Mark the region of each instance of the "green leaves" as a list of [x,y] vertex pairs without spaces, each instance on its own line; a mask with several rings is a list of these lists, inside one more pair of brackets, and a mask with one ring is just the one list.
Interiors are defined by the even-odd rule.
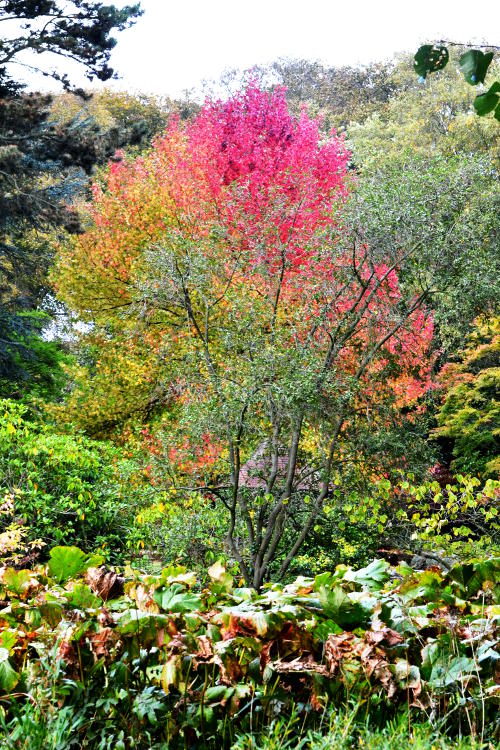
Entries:
[[[459,59],[460,68],[467,83],[473,86],[484,83],[490,65],[493,59],[493,51],[486,52],[476,49],[469,49]],[[427,74],[441,70],[446,66],[449,60],[449,53],[446,46],[431,45],[427,44],[420,47],[414,57],[414,69],[423,81]],[[474,107],[478,116],[484,116],[494,111],[494,118],[500,121],[500,106],[499,102],[500,82],[495,81],[486,93],[478,96],[474,102]]]
[[78,547],[64,547],[60,546],[52,549],[50,553],[50,560],[48,565],[49,573],[57,582],[62,583],[84,571],[88,565],[88,557]]
[[444,46],[440,46],[427,44],[420,47],[414,57],[414,70],[422,79],[426,78],[427,74],[443,69],[447,64],[449,60],[449,54],[448,49]]
[[390,577],[389,569],[390,567],[387,561],[381,559],[374,561],[364,568],[354,572],[349,571],[345,576],[345,580],[351,580],[361,584],[371,590],[381,590]]
[[[500,636],[497,612],[499,561],[493,559],[457,566],[450,572],[405,570],[405,578],[378,559],[358,572],[339,566],[334,573],[299,579],[284,586],[269,583],[260,594],[250,589],[237,607],[238,596],[220,563],[211,567],[212,584],[197,594],[189,588],[200,584],[184,569],[171,567],[157,576],[134,575],[124,594],[105,604],[93,594],[82,578],[89,558],[79,550],[58,548],[50,561],[59,582],[48,580],[43,567],[28,572],[30,584],[39,594],[26,603],[20,577],[19,595],[4,587],[9,600],[0,620],[0,697],[26,678],[14,665],[36,662],[29,667],[36,675],[45,663],[39,656],[56,647],[60,658],[54,691],[70,702],[72,673],[85,683],[86,695],[98,694],[97,708],[105,713],[106,721],[118,719],[115,708],[149,728],[169,726],[169,731],[180,733],[189,725],[200,739],[201,729],[223,721],[242,722],[250,707],[260,713],[270,699],[280,701],[280,710],[286,713],[294,701],[302,703],[310,714],[333,699],[340,705],[346,698],[385,701],[406,711],[409,695],[417,706],[435,707],[444,695],[460,697],[465,687],[471,696],[470,712],[476,699],[486,713],[494,708]],[[81,570],[71,578],[65,578],[70,568]],[[467,591],[471,600],[459,599]],[[57,617],[49,608],[57,606]],[[179,711],[180,695],[185,703]]]
[[340,586],[335,586],[332,590],[322,586],[319,591],[319,599],[322,605],[324,614],[335,622],[339,626],[345,628],[367,624],[369,613],[358,602],[354,601],[344,592]]
[[16,685],[19,679],[19,675],[10,664],[9,657],[9,652],[6,648],[0,647],[0,690],[5,693],[9,693]]
[[469,599],[477,595],[486,583],[487,588],[493,589],[497,589],[500,595],[500,558],[491,558],[491,559],[472,561],[467,564],[455,565],[449,573],[449,578],[456,582],[465,596]]
[[173,584],[172,586],[155,591],[154,599],[161,608],[165,611],[173,613],[184,613],[198,610],[201,606],[201,600],[195,595],[187,590],[181,584]]
[[483,53],[481,50],[471,49],[461,56],[459,63],[465,79],[469,84],[474,85],[484,82],[489,66],[493,58],[493,52]]
[[144,503],[145,496],[143,488],[128,482],[127,477],[137,469],[133,460],[124,459],[123,454],[109,443],[95,441],[82,437],[59,434],[46,424],[28,420],[25,409],[3,398],[0,402],[0,492],[12,488],[11,520],[25,518],[24,526],[16,525],[15,529],[22,529],[22,541],[13,552],[20,552],[22,557],[36,549],[58,545],[79,545],[83,537],[89,549],[103,547],[114,562],[127,544],[127,536],[122,530],[133,525],[136,501]]
[[461,656],[450,659],[449,654],[445,652],[439,655],[439,657],[433,665],[431,674],[428,682],[430,686],[437,688],[447,687],[457,682],[461,682],[471,675],[475,676],[477,666],[474,660],[465,656]]
[[12,568],[7,568],[3,575],[3,583],[8,590],[20,596],[28,590],[33,583],[33,576],[30,570],[21,570],[17,571]]
[[476,97],[474,101],[474,108],[479,116],[483,116],[493,111],[494,111],[494,118],[500,121],[500,82],[495,81],[487,92]]
[[83,583],[76,583],[67,598],[69,604],[80,610],[97,608],[98,606],[102,605],[102,599],[99,597],[93,594],[89,586]]

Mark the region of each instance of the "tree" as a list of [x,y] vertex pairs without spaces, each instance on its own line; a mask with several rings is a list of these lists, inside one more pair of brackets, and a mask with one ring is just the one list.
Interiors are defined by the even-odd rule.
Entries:
[[173,100],[169,98],[142,94],[132,94],[105,89],[91,92],[83,100],[81,96],[66,91],[54,97],[51,107],[49,120],[58,124],[88,121],[98,125],[104,142],[112,142],[116,149],[127,148],[127,154],[134,148],[137,152],[149,146],[153,138],[164,131],[170,117],[177,115],[184,120],[197,111],[198,105],[189,100]]
[[362,67],[326,67],[320,63],[301,59],[281,58],[267,66],[256,66],[244,72],[234,70],[224,73],[218,83],[218,91],[222,87],[230,93],[241,88],[258,75],[260,87],[284,86],[289,107],[292,114],[298,116],[305,105],[310,116],[323,118],[322,128],[328,133],[333,126],[338,129],[346,127],[350,122],[361,122],[376,111],[383,110],[392,96],[398,89],[398,83],[391,77],[396,63],[375,63]]
[[377,110],[383,109],[398,88],[392,77],[395,63],[375,63],[361,67],[326,67],[317,62],[284,59],[275,61],[270,67],[271,72],[278,77],[279,83],[286,87],[288,103],[292,112],[297,115],[305,104],[309,107],[311,115],[324,115],[326,129],[346,127],[351,121],[360,122]]
[[439,379],[444,394],[442,406],[437,415],[438,426],[434,431],[434,436],[444,448],[448,447],[452,459],[451,468],[457,472],[496,477],[500,470],[500,321],[497,317],[479,321],[468,342],[466,349],[454,356],[457,361],[447,363],[440,372]]
[[[475,191],[483,176],[482,168],[460,162],[453,173],[440,162],[404,166],[382,185],[376,176],[353,185],[346,168],[350,157],[340,139],[321,140],[319,123],[303,113],[298,119],[289,114],[283,90],[266,93],[252,85],[226,102],[208,101],[191,124],[172,123],[165,137],[158,139],[151,153],[132,162],[112,164],[106,186],[94,188],[94,200],[89,209],[94,226],[61,249],[55,277],[60,296],[85,319],[119,332],[154,330],[177,395],[179,429],[200,447],[207,433],[219,457],[208,488],[229,514],[228,542],[246,580],[259,589],[279,555],[279,575],[283,575],[322,514],[325,503],[341,492],[344,464],[343,445],[360,420],[371,420],[388,400],[410,408],[429,387],[433,322],[426,305],[452,284],[456,261],[465,263],[480,242],[469,232],[478,212],[470,210],[463,188],[465,182]],[[168,434],[164,460],[169,461]]]
[[[476,178],[464,182],[464,203],[475,218],[467,231],[478,233],[472,243],[476,250],[470,253],[463,265],[458,258],[450,261],[450,270],[454,275],[454,283],[447,285],[445,293],[441,293],[433,301],[437,336],[436,343],[446,354],[461,346],[477,315],[492,315],[500,297],[498,279],[499,260],[498,249],[499,238],[497,217],[500,203],[498,174],[499,158],[499,130],[494,118],[477,118],[472,111],[473,92],[454,65],[450,65],[438,76],[432,77],[425,86],[408,84],[413,75],[406,61],[396,68],[393,76],[400,82],[402,90],[393,97],[385,109],[366,119],[364,123],[351,125],[347,131],[347,139],[361,181],[366,177],[392,183],[394,175],[407,168],[411,171],[432,169],[427,177],[422,173],[420,184],[427,184],[430,196],[435,194],[436,187],[431,183],[435,166],[439,164],[440,180],[455,182],[457,173],[468,163]],[[478,183],[480,171],[484,177]]]
[[2,326],[0,337],[0,381],[25,382],[34,374],[42,347],[39,337],[41,317],[37,310],[47,291],[46,272],[51,257],[47,234],[51,228],[61,226],[74,232],[80,229],[76,212],[65,207],[87,184],[86,175],[90,174],[95,164],[106,160],[125,139],[114,132],[103,133],[93,120],[55,121],[51,116],[51,96],[24,93],[12,74],[16,65],[34,66],[32,58],[22,55],[36,55],[36,69],[68,86],[68,77],[48,68],[40,68],[39,59],[51,61],[51,54],[69,58],[83,66],[89,78],[109,79],[113,72],[107,63],[115,42],[111,32],[125,28],[140,14],[138,6],[128,6],[121,10],[99,3],[80,0],[70,3],[48,0],[29,2],[6,0],[0,3],[0,21],[16,33],[7,34],[0,42],[0,316]]
[[[401,158],[401,153],[408,159],[413,154],[425,156],[431,153],[438,153],[447,158],[458,155],[487,155],[497,167],[500,162],[498,125],[493,118],[478,118],[473,111],[474,91],[464,79],[458,67],[459,54],[452,52],[452,63],[437,76],[430,76],[424,85],[418,84],[411,70],[410,61],[406,56],[395,68],[392,76],[398,88],[384,109],[380,109],[362,123],[352,124],[347,135],[357,169],[379,169],[392,160]],[[494,63],[490,71],[494,74],[499,72],[498,63]]]
[[89,79],[109,80],[114,72],[109,63],[110,54],[117,42],[111,33],[127,28],[141,13],[139,4],[127,6],[121,9],[92,0],[72,0],[68,3],[57,0],[0,0],[0,21],[20,32],[0,39],[0,91],[3,96],[19,91],[20,85],[12,75],[10,70],[15,66],[22,66],[60,81],[66,89],[70,87],[68,74],[61,74],[55,68],[40,67],[39,56],[43,54],[49,63],[55,56],[74,61],[84,68]]
[[70,362],[64,368],[67,382],[71,384],[71,391],[62,403],[45,405],[46,412],[56,419],[61,426],[70,424],[95,438],[116,438],[123,442],[123,435],[136,425],[142,425],[167,408],[172,402],[171,386],[164,360],[158,352],[158,338],[154,331],[118,334],[115,329],[94,327],[78,340],[78,362]]

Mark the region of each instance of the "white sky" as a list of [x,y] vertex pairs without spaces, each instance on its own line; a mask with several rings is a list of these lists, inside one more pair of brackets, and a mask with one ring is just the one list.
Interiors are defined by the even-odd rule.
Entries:
[[[334,65],[366,63],[389,58],[397,51],[415,51],[421,42],[441,38],[463,42],[500,44],[500,0],[479,0],[475,3],[462,0],[275,0],[141,0],[145,13],[131,29],[120,34],[111,62],[122,78],[113,84],[114,88],[177,96],[184,90],[199,86],[202,79],[216,79],[224,70],[268,63],[282,56],[315,60]],[[114,0],[120,6],[126,3]]]

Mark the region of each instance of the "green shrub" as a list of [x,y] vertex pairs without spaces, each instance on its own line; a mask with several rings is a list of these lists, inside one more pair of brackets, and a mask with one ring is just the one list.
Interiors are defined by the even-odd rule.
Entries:
[[119,449],[108,443],[93,441],[81,436],[70,436],[53,432],[50,427],[29,421],[26,417],[26,406],[4,399],[0,404],[0,526],[0,550],[15,554],[15,540],[19,539],[20,556],[36,553],[43,546],[49,548],[57,544],[80,544],[88,549],[101,548],[113,559],[126,547],[128,529],[139,501],[139,489],[132,486],[136,465],[129,459],[124,459]]
[[141,508],[135,518],[129,534],[130,545],[134,549],[144,549],[144,563],[149,559],[163,565],[173,563],[185,565],[191,569],[202,572],[217,559],[222,559],[228,564],[230,555],[225,543],[228,527],[227,515],[212,500],[194,492],[184,495],[171,489],[156,492],[155,502]]

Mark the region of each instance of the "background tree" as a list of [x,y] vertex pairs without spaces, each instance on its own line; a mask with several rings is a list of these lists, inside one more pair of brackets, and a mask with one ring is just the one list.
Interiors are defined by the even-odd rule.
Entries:
[[301,107],[307,105],[311,116],[324,116],[324,127],[328,131],[332,128],[344,128],[351,122],[361,122],[376,111],[383,110],[397,89],[397,85],[392,76],[395,66],[393,62],[377,63],[361,67],[326,67],[317,62],[284,59],[274,62],[270,67],[270,71],[286,89],[290,111],[299,116]]
[[[452,265],[455,283],[435,299],[437,334],[436,344],[442,351],[440,361],[441,365],[470,331],[476,317],[482,313],[489,315],[493,313],[500,297],[495,273],[489,271],[498,268],[498,215],[500,195],[498,189],[499,128],[493,118],[476,118],[472,108],[473,92],[455,65],[450,65],[438,76],[429,79],[424,88],[418,84],[408,85],[413,74],[407,60],[395,69],[394,76],[402,82],[403,90],[394,95],[385,109],[368,118],[361,124],[352,124],[347,130],[347,141],[353,153],[353,161],[362,177],[377,177],[381,182],[392,181],[393,175],[408,166],[412,171],[419,164],[424,172],[428,168],[429,154],[433,154],[443,178],[454,181],[457,168],[462,164],[475,162],[474,170],[483,172],[482,185],[474,188],[469,182],[463,188],[469,192],[464,197],[476,217],[476,230],[483,239],[483,245],[477,244],[477,256],[470,255],[466,266],[459,266],[457,261]],[[434,194],[434,187],[428,182],[430,195]],[[450,178],[444,178],[447,170]]]
[[[43,324],[38,308],[47,291],[46,273],[50,255],[47,233],[51,227],[62,226],[72,231],[80,231],[76,214],[65,207],[86,184],[86,178],[95,164],[107,159],[124,140],[111,131],[104,138],[96,122],[77,120],[58,122],[50,118],[51,96],[24,93],[13,72],[19,64],[38,70],[69,87],[69,79],[50,68],[40,68],[40,59],[50,65],[54,55],[67,57],[83,66],[89,78],[109,79],[113,72],[108,64],[110,52],[115,44],[112,32],[126,28],[140,13],[139,6],[128,6],[121,10],[98,3],[79,0],[69,3],[47,0],[40,2],[21,2],[6,0],[0,3],[0,19],[3,28],[19,30],[19,34],[11,33],[0,41],[0,204],[0,318],[2,325],[0,340],[0,381],[25,382],[35,373],[42,346],[38,335]],[[57,357],[51,361],[57,370]]]
[[[361,122],[375,112],[384,110],[391,97],[401,86],[401,82],[393,78],[393,73],[398,64],[398,60],[370,64],[362,67],[328,67],[320,63],[302,59],[281,58],[266,66],[256,66],[244,71],[234,69],[226,71],[215,84],[205,84],[205,92],[212,96],[222,88],[229,96],[246,85],[252,80],[257,80],[262,88],[285,87],[287,100],[290,110],[295,116],[299,116],[304,105],[311,117],[322,116],[322,127],[327,133],[333,128],[342,129],[352,122]],[[407,86],[416,85],[414,78],[408,76]]]
[[496,478],[500,471],[500,324],[498,317],[493,318],[480,320],[464,351],[455,353],[454,362],[447,363],[440,372],[439,380],[444,394],[443,403],[437,415],[438,426],[433,434],[448,454],[452,469],[457,472]]
[[200,108],[196,103],[187,99],[173,100],[166,96],[155,96],[143,94],[133,94],[105,89],[97,91],[89,91],[85,98],[71,92],[64,92],[54,97],[51,107],[50,120],[59,123],[89,122],[98,125],[104,142],[112,142],[115,148],[126,148],[129,154],[134,147],[138,151],[149,147],[152,139],[163,131],[172,115],[185,120]]
[[[496,121],[492,118],[478,118],[473,111],[474,91],[464,79],[458,67],[459,50],[451,54],[452,63],[437,76],[428,78],[424,85],[417,82],[412,72],[409,58],[403,58],[393,71],[392,79],[399,90],[395,91],[386,107],[379,109],[362,123],[353,124],[348,133],[349,142],[354,152],[354,161],[359,169],[380,168],[403,153],[407,159],[413,154],[424,156],[430,153],[438,153],[447,158],[457,155],[483,154],[488,156],[498,169],[500,137]],[[498,70],[498,63],[490,70],[493,76]]]

